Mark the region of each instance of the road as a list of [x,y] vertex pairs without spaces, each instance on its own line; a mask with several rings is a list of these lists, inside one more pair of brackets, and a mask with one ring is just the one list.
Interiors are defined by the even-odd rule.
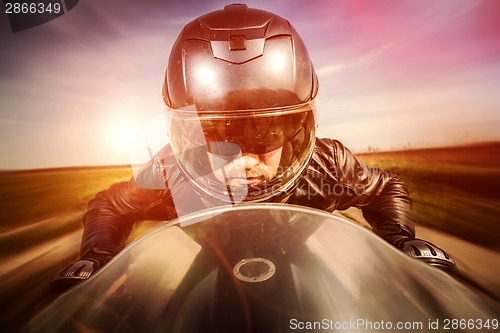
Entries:
[[[500,252],[494,249],[486,248],[438,230],[419,225],[416,225],[416,235],[417,237],[428,241],[440,247],[453,256],[456,261],[459,268],[474,278],[475,281],[494,294],[500,297],[500,272],[498,268],[500,265]],[[360,209],[351,208],[341,213],[341,214],[368,228],[370,226],[363,217]]]

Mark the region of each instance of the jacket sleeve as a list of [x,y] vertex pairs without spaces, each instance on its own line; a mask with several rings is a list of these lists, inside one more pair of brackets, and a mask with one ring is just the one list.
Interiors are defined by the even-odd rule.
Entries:
[[390,242],[398,237],[415,237],[414,223],[411,216],[411,201],[405,184],[395,176],[377,167],[367,167],[358,161],[354,155],[338,141],[333,141],[336,163],[339,169],[338,175],[339,181],[345,189],[344,194],[338,199],[337,209],[343,210],[353,206],[360,208],[365,218],[375,233]]
[[170,220],[177,216],[167,186],[164,169],[164,159],[154,158],[136,176],[127,181],[116,183],[112,185],[107,189],[100,192],[88,203],[87,211],[83,219],[84,228],[81,245],[81,258],[89,257],[94,253],[102,253],[114,255],[123,249],[135,223],[145,220]]

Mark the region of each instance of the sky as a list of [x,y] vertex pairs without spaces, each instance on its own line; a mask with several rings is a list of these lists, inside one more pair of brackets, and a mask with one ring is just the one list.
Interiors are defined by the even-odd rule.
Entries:
[[[318,130],[317,136],[339,139],[354,152],[362,152],[370,147],[385,150],[413,147],[443,146],[500,139],[500,1],[440,0],[388,0],[370,1],[348,0],[257,0],[245,2],[250,6],[273,12],[289,20],[299,33],[307,46],[320,82]],[[0,169],[31,169],[70,166],[87,166],[137,163],[148,156],[130,150],[133,141],[138,141],[136,127],[148,124],[145,128],[156,128],[165,109],[160,94],[170,49],[185,24],[203,14],[223,8],[227,1],[170,0],[81,0],[75,8],[59,18],[28,30],[12,33],[6,15],[0,15]],[[167,138],[157,139],[152,148],[158,150]]]

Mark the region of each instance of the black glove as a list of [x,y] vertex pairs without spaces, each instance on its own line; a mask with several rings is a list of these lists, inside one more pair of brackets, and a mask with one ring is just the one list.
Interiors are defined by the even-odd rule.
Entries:
[[76,284],[86,280],[109,261],[113,258],[111,254],[95,253],[93,252],[81,259],[71,264],[58,272],[49,283],[50,289],[55,292],[62,292],[76,285]]
[[404,238],[395,241],[393,244],[405,253],[410,256],[428,263],[428,264],[449,272],[454,272],[458,269],[454,259],[443,250],[430,242],[416,238]]

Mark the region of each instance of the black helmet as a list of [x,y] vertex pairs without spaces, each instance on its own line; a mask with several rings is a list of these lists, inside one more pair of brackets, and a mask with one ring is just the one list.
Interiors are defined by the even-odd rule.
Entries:
[[[213,197],[231,202],[267,200],[292,188],[295,180],[305,168],[312,154],[315,139],[316,111],[315,102],[318,90],[318,81],[306,48],[299,35],[287,20],[269,12],[250,8],[242,4],[234,4],[202,16],[187,24],[178,37],[171,52],[163,86],[163,98],[169,110],[170,142],[180,168],[199,189]],[[249,168],[241,167],[241,174],[234,169],[228,170],[227,165],[233,161],[250,155],[272,157],[279,161],[275,167],[270,167],[266,176],[257,181]],[[229,180],[239,178],[236,182]]]

